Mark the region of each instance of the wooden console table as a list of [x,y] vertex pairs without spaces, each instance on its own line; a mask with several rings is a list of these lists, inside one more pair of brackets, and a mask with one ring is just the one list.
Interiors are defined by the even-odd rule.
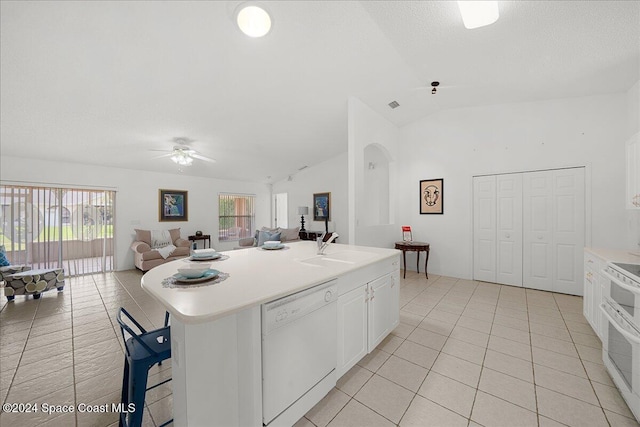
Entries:
[[192,236],[188,236],[188,240],[194,242],[199,240],[203,240],[203,248],[206,248],[205,243],[208,243],[208,247],[211,248],[210,235],[200,235],[202,236],[190,235]]
[[425,273],[427,280],[428,278],[427,267],[428,263],[430,247],[429,243],[410,241],[395,242],[395,249],[402,250],[403,255],[404,275],[403,277],[406,278],[406,251],[415,251],[417,254],[417,271],[419,274],[419,258],[421,250],[426,252],[425,267]]

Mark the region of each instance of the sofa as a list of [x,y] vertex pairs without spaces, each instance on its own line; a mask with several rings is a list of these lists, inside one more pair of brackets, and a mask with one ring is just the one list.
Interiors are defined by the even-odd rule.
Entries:
[[[180,237],[180,228],[169,230],[163,233],[159,233],[151,230],[135,230],[136,236],[130,247],[134,254],[134,263],[137,268],[145,272],[159,265],[182,258],[189,256],[191,245],[189,241]],[[175,250],[168,256],[164,258],[159,250],[168,242],[160,242],[152,237],[160,234],[168,235],[171,244],[175,246]]]
[[252,247],[256,247],[265,240],[279,240],[283,243],[298,241],[300,240],[299,233],[299,227],[288,229],[277,227],[279,228],[274,228],[262,227],[261,229],[256,231],[253,237],[244,238],[239,240],[239,249]]

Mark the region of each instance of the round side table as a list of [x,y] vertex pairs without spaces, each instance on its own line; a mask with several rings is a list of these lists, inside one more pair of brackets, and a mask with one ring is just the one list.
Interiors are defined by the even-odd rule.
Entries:
[[417,271],[419,274],[419,258],[421,250],[426,252],[425,267],[425,273],[427,280],[428,278],[427,267],[428,263],[430,247],[429,243],[420,242],[412,241],[403,241],[395,243],[395,249],[398,249],[402,251],[403,255],[404,274],[403,278],[406,278],[406,251],[413,251],[417,253]]

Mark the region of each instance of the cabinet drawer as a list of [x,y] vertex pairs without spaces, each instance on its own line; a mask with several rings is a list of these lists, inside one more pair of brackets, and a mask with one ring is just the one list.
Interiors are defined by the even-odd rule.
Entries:
[[595,274],[600,273],[600,270],[604,268],[605,261],[599,257],[589,251],[585,250],[584,255],[585,270],[587,269],[591,270]]
[[399,270],[400,266],[400,256],[398,251],[398,255],[380,261],[343,275],[338,278],[338,294],[342,295],[364,284],[372,281],[386,274],[392,273]]

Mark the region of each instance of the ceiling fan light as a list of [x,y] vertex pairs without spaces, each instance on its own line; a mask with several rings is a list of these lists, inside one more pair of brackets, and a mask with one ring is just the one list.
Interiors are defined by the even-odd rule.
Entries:
[[458,0],[458,4],[464,25],[468,29],[472,29],[490,25],[498,20],[499,16],[498,1],[466,1]]
[[173,155],[170,157],[172,161],[179,165],[184,166],[189,166],[192,164],[193,160],[188,154],[182,151],[175,151]]
[[265,36],[271,30],[271,19],[268,13],[262,8],[253,4],[249,4],[243,6],[239,11],[236,18],[238,26],[243,33],[250,37],[256,38]]

